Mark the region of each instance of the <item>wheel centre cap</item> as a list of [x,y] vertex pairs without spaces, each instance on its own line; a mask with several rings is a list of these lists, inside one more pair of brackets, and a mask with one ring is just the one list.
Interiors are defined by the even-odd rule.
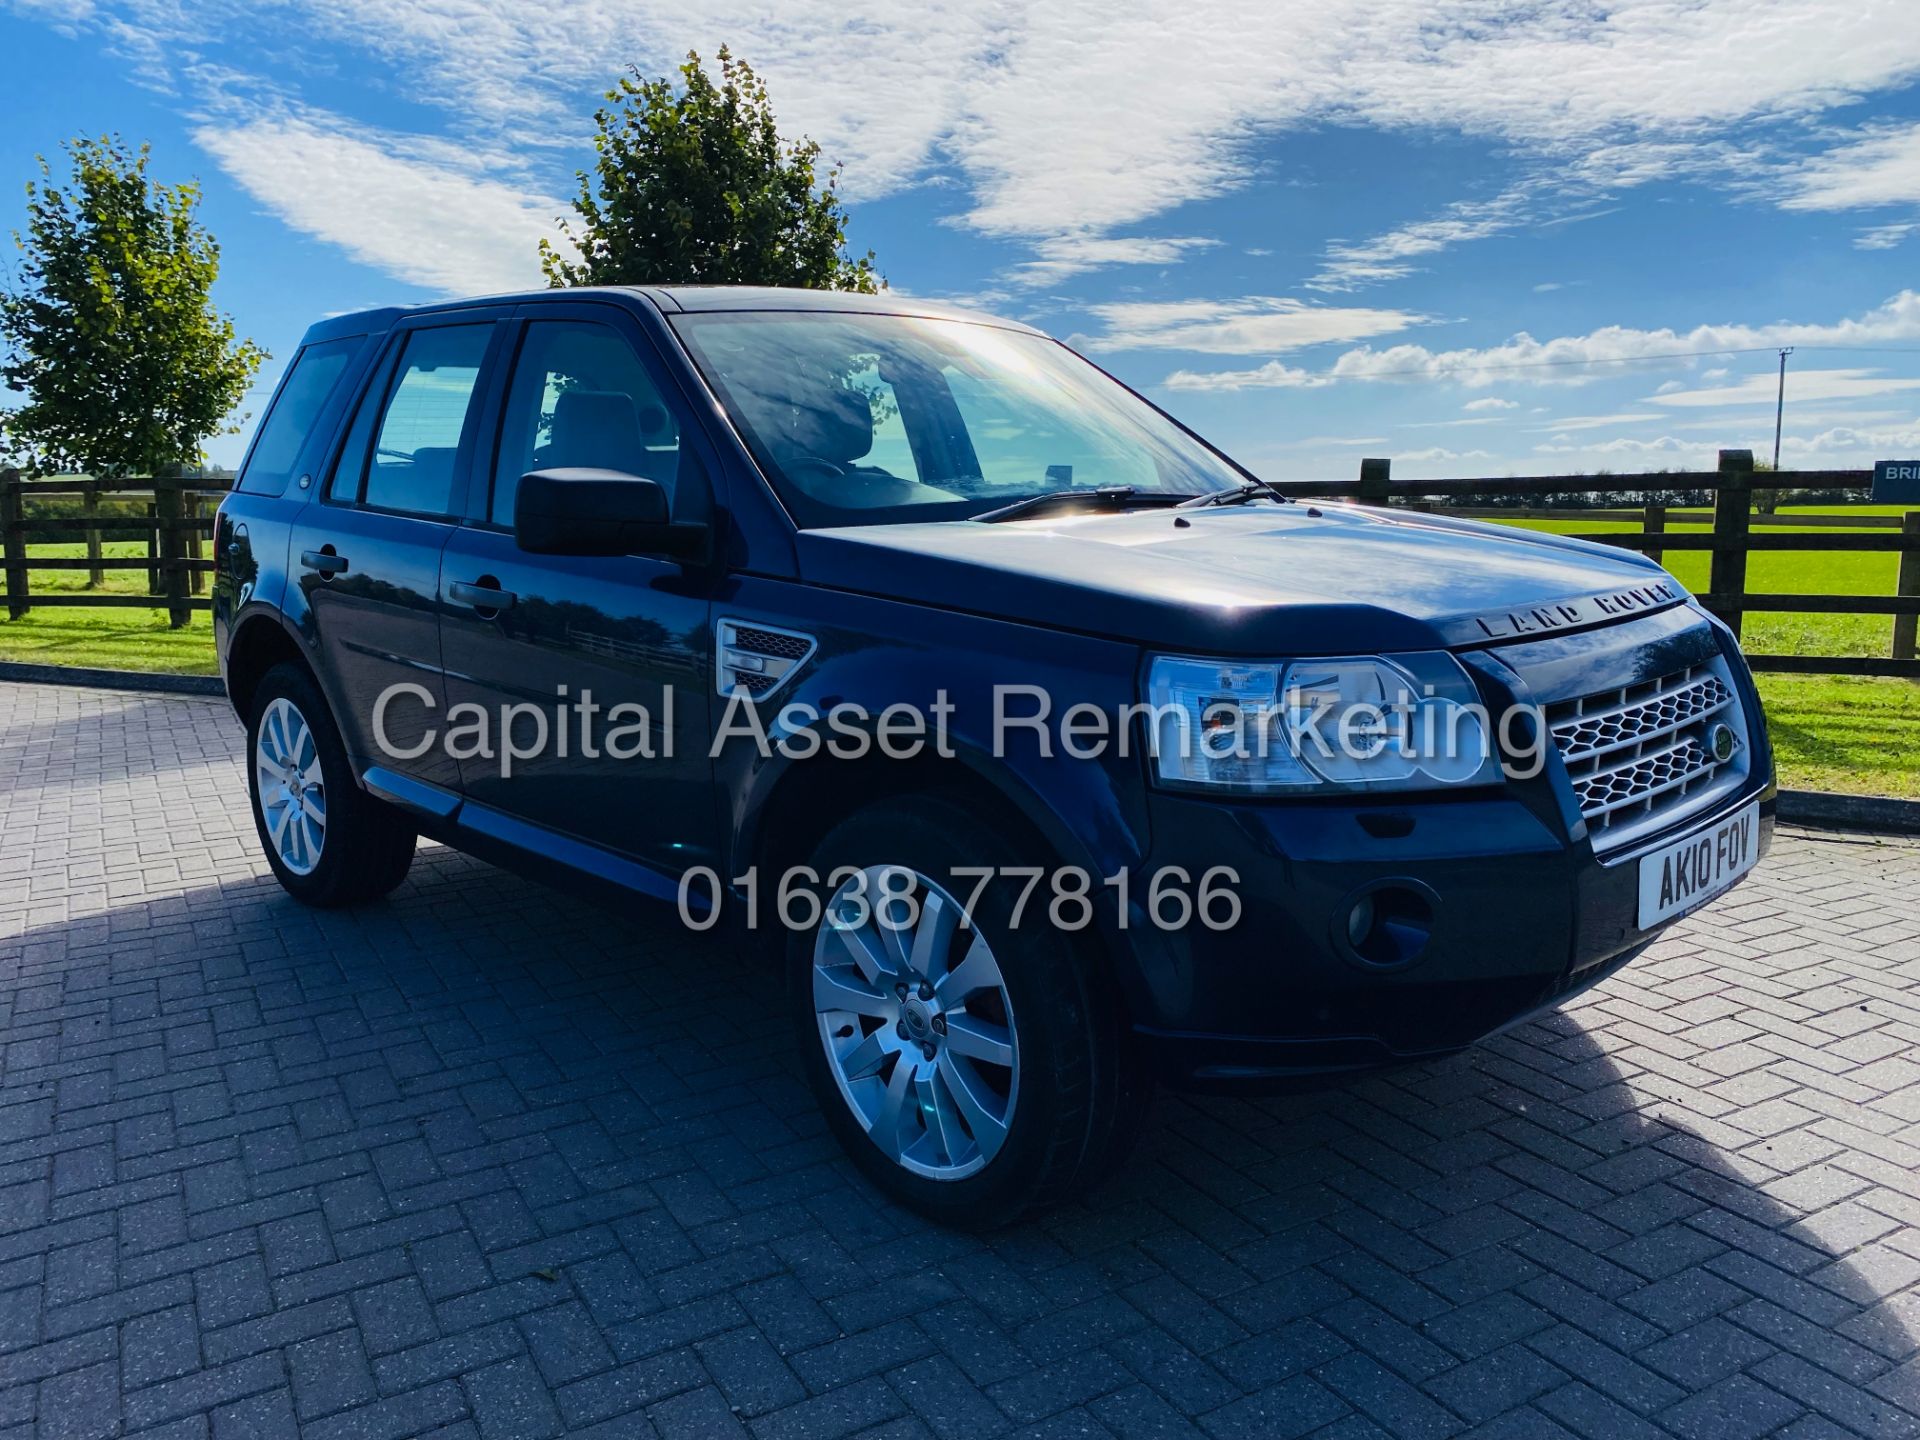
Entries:
[[907,1001],[903,1008],[902,1015],[910,1033],[917,1038],[924,1038],[932,1033],[931,1019],[923,1003],[915,999]]

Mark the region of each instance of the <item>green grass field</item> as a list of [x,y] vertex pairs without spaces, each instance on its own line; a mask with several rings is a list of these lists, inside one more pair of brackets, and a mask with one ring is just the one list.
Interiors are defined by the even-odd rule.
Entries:
[[[1920,799],[1920,682],[1854,677],[1760,675],[1758,679],[1775,742],[1784,785]],[[197,611],[187,629],[171,630],[164,610],[43,606],[17,622],[0,617],[0,660],[211,675],[216,669],[208,615]],[[1897,555],[1762,551],[1749,557],[1749,589],[1756,592],[1891,594],[1896,584]],[[1893,620],[1873,616],[1759,614],[1747,616],[1743,640],[1751,653],[1889,656]],[[1690,590],[1706,590],[1708,554],[1673,550],[1666,557],[1670,569]],[[85,592],[87,576],[82,570],[35,571],[31,578],[35,591]],[[1623,528],[1615,522],[1518,522],[1512,523],[1571,534]],[[107,571],[106,593],[143,593],[143,570]],[[106,544],[107,555],[135,557],[145,554],[138,540]],[[34,554],[80,556],[85,550],[79,543],[33,547]],[[1675,525],[1675,532],[1708,528]]]
[[[196,610],[189,627],[171,630],[165,609],[48,606],[36,608],[19,620],[8,619],[0,608],[0,660],[173,673],[214,674],[217,668],[208,613]],[[89,593],[88,576],[84,570],[30,570],[30,590],[34,593]],[[145,570],[106,570],[104,584],[93,593],[147,594]],[[83,542],[31,545],[30,556],[82,558],[86,553]],[[109,558],[141,558],[147,554],[143,540],[104,541],[102,554]]]

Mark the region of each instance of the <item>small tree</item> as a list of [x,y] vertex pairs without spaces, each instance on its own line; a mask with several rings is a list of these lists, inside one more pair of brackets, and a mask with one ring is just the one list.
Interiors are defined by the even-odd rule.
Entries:
[[73,170],[69,189],[56,188],[46,158],[39,158],[41,181],[28,183],[28,233],[13,238],[26,257],[12,287],[0,292],[0,379],[27,398],[0,418],[7,445],[38,471],[71,470],[103,476],[144,475],[200,462],[206,438],[239,429],[230,417],[266,355],[250,341],[236,342],[233,321],[214,310],[208,295],[219,270],[219,246],[194,217],[201,197],[197,184],[164,185],[148,177],[148,147],[131,154],[117,137],[75,140],[65,147]]
[[544,239],[540,247],[543,270],[550,284],[736,283],[873,292],[884,284],[874,269],[872,252],[853,260],[844,250],[848,216],[837,195],[838,166],[818,178],[819,145],[807,138],[788,145],[780,140],[764,82],[723,46],[718,87],[693,51],[679,71],[683,87],[633,71],[622,79],[596,114],[595,173],[579,172],[578,233],[564,220],[560,230],[579,252],[575,260]]

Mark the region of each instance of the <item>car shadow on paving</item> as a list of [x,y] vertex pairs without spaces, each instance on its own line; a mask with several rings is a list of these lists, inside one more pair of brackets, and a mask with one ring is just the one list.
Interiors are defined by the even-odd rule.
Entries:
[[940,1230],[876,1197],[838,1154],[804,1087],[773,974],[660,914],[612,915],[436,847],[392,901],[349,914],[300,909],[249,859],[219,886],[105,874],[112,902],[22,926],[31,904],[0,911],[0,1434],[358,1436],[732,1435],[1293,1435],[1876,1436],[1920,1433],[1920,1195],[1912,1053],[1920,954],[1876,919],[1844,852],[1794,840],[1723,910],[1686,926],[1592,997],[1456,1058],[1268,1101],[1161,1098],[1129,1168],[1085,1202],[986,1236]]

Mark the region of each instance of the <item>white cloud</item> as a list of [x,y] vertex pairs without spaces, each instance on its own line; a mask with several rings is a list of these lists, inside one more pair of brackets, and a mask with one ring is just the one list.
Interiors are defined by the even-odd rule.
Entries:
[[1869,227],[1858,232],[1853,243],[1854,248],[1864,250],[1882,250],[1894,248],[1920,229],[1920,222],[1902,222]]
[[1282,448],[1303,448],[1333,446],[1375,446],[1389,444],[1385,436],[1312,435],[1277,443]]
[[1329,377],[1286,365],[1276,359],[1249,370],[1214,372],[1175,371],[1162,382],[1168,389],[1194,391],[1238,391],[1248,389],[1289,388],[1320,388],[1335,382]]
[[1416,268],[1412,261],[1456,245],[1498,234],[1512,228],[1522,214],[1523,193],[1515,190],[1486,202],[1456,202],[1439,217],[1406,225],[1361,242],[1337,241],[1327,247],[1327,258],[1315,276],[1305,282],[1308,288],[1323,291],[1352,291],[1367,284],[1404,277]]
[[[646,0],[586,0],[560,7],[501,0],[96,0],[55,11],[61,24],[87,26],[145,67],[226,64],[263,70],[266,56],[334,44],[357,82],[443,108],[458,135],[527,155],[581,142],[594,98],[624,60],[662,73],[691,45],[710,54],[724,38],[766,75],[790,133],[809,132],[847,166],[847,194],[857,200],[944,178],[967,186],[966,223],[986,235],[1039,244],[1110,237],[1184,204],[1232,192],[1260,173],[1258,154],[1267,136],[1322,123],[1465,135],[1505,145],[1588,186],[1637,184],[1659,175],[1725,176],[1751,155],[1718,138],[1733,125],[1804,140],[1792,123],[1920,74],[1920,30],[1887,4],[1822,0],[1656,0],[1539,0],[1521,8],[1471,0],[1321,0],[1309,6],[1233,0],[1198,9],[1180,0],[1060,0],[1042,7],[973,0],[856,13],[820,0],[695,0],[665,8]],[[1390,268],[1502,226],[1497,201],[1466,204],[1330,256],[1330,278]],[[1802,204],[1903,186],[1898,137],[1872,136],[1801,179]],[[1101,263],[1140,263],[1121,247]]]
[[[1582,383],[1619,372],[1621,367],[1658,359],[1768,349],[1785,345],[1834,348],[1867,347],[1920,339],[1920,292],[1905,290],[1865,315],[1830,323],[1719,324],[1697,326],[1685,331],[1610,326],[1584,334],[1541,341],[1523,333],[1498,346],[1437,351],[1408,343],[1377,350],[1367,345],[1343,353],[1325,372],[1296,372],[1300,378],[1278,383],[1301,385],[1351,380],[1448,381],[1483,387],[1495,383]],[[1209,386],[1206,376],[1185,373],[1181,389],[1244,388],[1251,372],[1237,372],[1240,383]],[[1663,397],[1658,403],[1675,404],[1675,397]]]
[[[1562,0],[1492,14],[1479,0],[1327,0],[1312,6],[1233,0],[1199,11],[1169,0],[1120,5],[1081,0],[1029,9],[971,100],[956,150],[981,195],[973,223],[993,234],[1038,234],[1068,222],[1100,229],[1137,222],[1178,203],[1213,196],[1245,182],[1250,142],[1264,131],[1329,120],[1386,128],[1437,128],[1574,154],[1623,132],[1695,140],[1700,128],[1754,116],[1805,114],[1920,71],[1920,27],[1890,24],[1875,8],[1809,0],[1780,0],[1758,19],[1747,0],[1627,0],[1604,7]],[[1737,75],[1740,83],[1703,83],[1703,77]]]
[[[1534,454],[1551,457],[1555,470],[1570,473],[1620,467],[1713,469],[1718,447],[1747,444],[1757,455],[1772,444],[1770,417],[1762,434],[1745,435],[1729,430],[1697,440],[1669,434],[1646,438],[1622,436],[1599,440],[1557,436],[1534,447]],[[1864,468],[1877,459],[1920,453],[1920,419],[1882,426],[1838,425],[1809,433],[1804,426],[1799,433],[1789,432],[1782,440],[1782,463],[1788,468]]]
[[1811,435],[1788,435],[1782,441],[1783,460],[1791,454],[1801,465],[1830,465],[1849,463],[1862,467],[1879,459],[1903,457],[1920,451],[1920,420],[1905,425],[1862,429],[1845,426],[1836,427]]
[[1463,405],[1462,409],[1468,412],[1478,412],[1513,409],[1518,407],[1518,402],[1499,397],[1487,396],[1472,400]]
[[1689,180],[1756,188],[1778,169],[1779,160],[1768,144],[1714,138],[1699,126],[1673,132],[1681,138],[1637,138],[1615,143],[1600,143],[1563,157],[1562,183],[1591,192],[1615,192],[1661,181]]
[[1610,366],[1661,358],[1764,349],[1782,345],[1867,345],[1920,338],[1920,293],[1905,290],[1869,315],[1832,324],[1702,325],[1685,331],[1609,326],[1585,334],[1539,341],[1524,333],[1499,346],[1435,352],[1410,344],[1377,351],[1365,348],[1343,354],[1332,369],[1337,378],[1450,378],[1483,385],[1506,373],[1526,371],[1530,380],[1584,381],[1606,372]]
[[[1651,440],[1622,437],[1602,442],[1571,442],[1570,437],[1564,440],[1559,438],[1533,447],[1537,453],[1560,455],[1578,454],[1609,457],[1628,455],[1666,455],[1680,453],[1702,454],[1700,442],[1683,440],[1672,436],[1662,436]],[[1712,468],[1711,463],[1703,462],[1702,468]]]
[[1494,452],[1482,449],[1456,451],[1443,447],[1435,446],[1394,455],[1393,460],[1415,463],[1447,460],[1494,459]]
[[1427,322],[1424,316],[1396,309],[1324,306],[1289,298],[1253,296],[1229,300],[1195,300],[1164,302],[1116,302],[1091,306],[1088,311],[1105,321],[1106,329],[1086,342],[1093,348],[1105,351],[1153,349],[1229,355],[1273,354],[1325,343],[1345,342],[1392,333]]
[[[1764,433],[1767,445],[1771,444],[1773,416],[1770,410],[1718,412],[1684,418],[1673,414],[1661,418],[1672,429],[1717,432],[1727,437],[1740,433]],[[1787,423],[1801,431],[1814,427],[1883,425],[1889,422],[1912,420],[1912,411],[1897,409],[1861,409],[1843,408],[1823,410],[1789,406],[1786,412]]]
[[321,114],[260,116],[240,123],[201,125],[193,136],[245,190],[293,229],[341,247],[354,258],[397,278],[448,294],[500,292],[541,284],[536,247],[542,236],[559,240],[552,223],[563,203],[472,169],[472,157],[444,142],[366,131]]
[[1902,126],[1883,128],[1813,158],[1797,168],[1790,180],[1791,192],[1778,202],[1786,209],[1826,211],[1920,203],[1920,121]]
[[1075,274],[1110,265],[1160,265],[1178,263],[1188,250],[1216,246],[1219,241],[1200,237],[1115,237],[1092,235],[1063,235],[1039,241],[1033,247],[1039,258],[1016,266],[1011,277],[1017,284],[1033,286],[1051,284]]
[[1544,420],[1530,428],[1535,431],[1551,431],[1556,433],[1605,428],[1621,425],[1653,421],[1663,418],[1657,414],[1647,413],[1621,412],[1601,415],[1558,417]]
[[[649,75],[670,73],[692,47],[709,59],[727,43],[769,82],[784,131],[810,134],[847,167],[845,190],[855,198],[883,194],[927,178],[936,143],[949,134],[964,106],[969,77],[1007,33],[991,4],[969,3],[901,7],[873,17],[812,0],[771,7],[744,0],[697,0],[666,8],[645,0],[584,0],[563,6],[530,5],[521,0],[297,0],[287,5],[256,7],[251,0],[168,0],[194,15],[219,14],[235,29],[259,28],[283,36],[294,26],[379,60],[406,86],[408,98],[444,107],[459,124],[535,146],[584,141],[590,111],[625,66],[636,65]],[[123,5],[153,6],[157,0],[118,0]]]
[[[1793,402],[1860,399],[1920,390],[1920,379],[1894,377],[1873,369],[1812,369],[1787,372],[1786,395]],[[1672,407],[1714,407],[1732,405],[1776,405],[1779,383],[1777,370],[1750,374],[1734,385],[1660,392],[1647,398],[1647,403]]]

